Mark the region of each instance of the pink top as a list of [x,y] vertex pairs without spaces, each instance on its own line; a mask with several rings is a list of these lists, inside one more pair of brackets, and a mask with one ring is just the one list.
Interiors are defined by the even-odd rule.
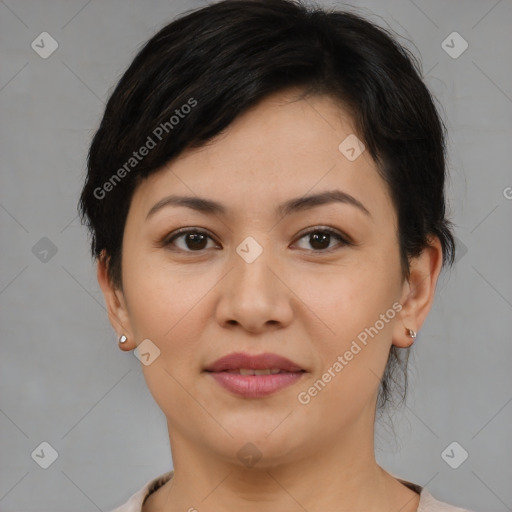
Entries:
[[[112,511],[113,512],[141,512],[142,506],[146,498],[153,492],[172,478],[174,469],[150,481],[144,485],[144,487],[131,496],[125,504]],[[437,500],[424,488],[416,484],[401,479],[397,479],[402,483],[414,491],[420,494],[419,506],[416,512],[470,512],[469,510],[453,506]]]

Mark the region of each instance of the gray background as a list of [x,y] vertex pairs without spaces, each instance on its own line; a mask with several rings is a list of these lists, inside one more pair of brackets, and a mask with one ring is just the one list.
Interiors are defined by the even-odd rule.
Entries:
[[[91,260],[86,234],[76,215],[76,205],[84,174],[86,153],[92,135],[99,122],[107,95],[142,43],[181,11],[206,4],[201,1],[0,0],[0,42],[2,50],[0,75],[1,141],[0,223],[1,229],[0,307],[1,331],[0,384],[0,511],[82,511],[109,510],[120,504],[149,480],[170,469],[170,453],[164,417],[147,390],[137,358],[120,350],[109,324]],[[425,79],[438,100],[450,134],[450,209],[461,251],[453,271],[442,276],[436,303],[415,344],[408,403],[393,419],[395,433],[380,427],[377,436],[379,462],[393,474],[426,486],[437,498],[483,512],[512,510],[511,373],[512,283],[511,256],[512,162],[511,0],[449,1],[392,0],[352,2],[358,11],[415,42],[410,46],[422,62]],[[48,59],[42,59],[30,46],[42,31],[48,31],[60,46]],[[440,455],[451,442],[457,441],[470,455],[458,469],[452,469]],[[450,57],[440,45],[454,30],[461,34],[470,47],[457,58]],[[49,469],[42,469],[30,455],[45,440],[59,453]],[[460,458],[461,448],[455,449],[452,460]],[[460,42],[448,40],[456,51]]]

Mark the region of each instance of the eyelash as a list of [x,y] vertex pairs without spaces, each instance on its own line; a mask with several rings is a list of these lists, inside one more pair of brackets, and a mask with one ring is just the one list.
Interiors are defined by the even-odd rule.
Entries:
[[[311,252],[316,253],[330,253],[345,246],[356,245],[348,239],[348,238],[332,228],[324,227],[315,227],[303,233],[296,240],[300,240],[314,233],[320,233],[327,234],[337,239],[340,243],[333,248],[316,250],[312,249]],[[215,241],[213,237],[207,232],[201,229],[189,228],[183,228],[176,231],[164,239],[161,244],[163,247],[167,247],[173,244],[176,239],[188,234],[196,234],[205,235]],[[192,253],[201,253],[208,249],[201,249],[196,251],[192,250],[177,249],[173,248],[172,250],[179,252]]]

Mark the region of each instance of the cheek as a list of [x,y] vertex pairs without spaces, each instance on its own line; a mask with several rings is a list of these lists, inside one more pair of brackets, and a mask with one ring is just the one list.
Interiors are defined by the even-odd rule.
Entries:
[[175,338],[175,334],[187,320],[193,310],[201,307],[200,301],[216,283],[216,276],[211,273],[201,271],[196,267],[181,268],[176,265],[171,265],[160,252],[152,254],[137,252],[136,247],[133,253],[128,254],[123,262],[123,275],[131,322],[137,338],[145,337],[156,340],[165,345],[171,344]]
[[[205,349],[199,344],[204,343],[206,324],[211,315],[207,315],[208,301],[208,293],[216,284],[218,277],[205,274],[185,275],[155,265],[143,271],[131,273],[126,282],[129,301],[131,323],[137,342],[148,338],[157,346],[160,352],[157,358],[148,366],[140,364],[149,390],[156,402],[168,417],[174,417],[175,411],[189,410],[194,401],[190,399],[194,394],[193,390],[194,380],[201,370],[201,352]],[[173,419],[178,422],[183,419],[179,414]]]
[[[365,261],[361,258],[358,263],[335,269],[326,276],[312,278],[304,277],[294,287],[298,296],[306,298],[305,302],[308,308],[304,308],[304,316],[309,309],[309,337],[314,343],[314,348],[320,358],[315,377],[329,383],[328,388],[336,395],[329,398],[341,403],[350,403],[350,397],[358,396],[363,399],[374,393],[378,385],[386,364],[392,339],[392,328],[397,315],[400,282],[398,263],[394,261]],[[326,399],[329,392],[324,394]]]
[[[357,263],[332,268],[321,276],[301,272],[301,278],[293,282],[293,289],[309,308],[311,316],[315,317],[319,327],[325,331],[323,338],[332,340],[334,346],[338,342],[342,343],[355,337],[366,328],[373,326],[392,306],[399,296],[400,288],[400,280],[397,262],[371,261],[365,262],[362,257]],[[384,326],[378,325],[379,330],[387,332],[390,328],[389,321]],[[396,316],[392,308],[385,320],[391,320]]]
[[127,257],[126,274],[126,295],[128,299],[131,324],[137,342],[149,338],[158,348],[161,354],[154,364],[142,368],[153,391],[163,388],[169,393],[168,383],[163,383],[159,379],[165,369],[182,383],[188,381],[201,371],[204,353],[212,347],[214,343],[209,343],[206,334],[209,325],[212,321],[214,306],[211,301],[215,294],[215,289],[224,273],[199,264],[180,268],[176,265],[172,265],[161,257],[141,256],[137,258],[134,253],[134,257]]

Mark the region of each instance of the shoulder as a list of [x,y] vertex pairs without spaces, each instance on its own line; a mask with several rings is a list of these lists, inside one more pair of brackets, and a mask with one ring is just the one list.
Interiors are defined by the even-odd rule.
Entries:
[[147,482],[143,487],[130,497],[127,502],[113,510],[110,512],[141,512],[144,502],[148,496],[172,478],[173,474],[173,469]]
[[417,484],[400,479],[397,479],[402,483],[411,489],[420,494],[420,500],[417,512],[472,512],[467,509],[461,508],[438,500],[425,488]]
[[438,500],[431,495],[430,492],[423,488],[420,497],[420,502],[418,512],[472,512],[467,509],[462,508],[454,506]]

